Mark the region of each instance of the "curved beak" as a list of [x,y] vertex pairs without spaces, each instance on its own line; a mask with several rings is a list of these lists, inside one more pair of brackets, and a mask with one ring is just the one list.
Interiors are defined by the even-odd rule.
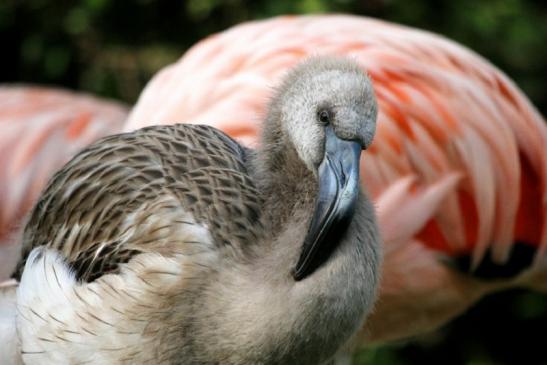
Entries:
[[361,145],[353,141],[343,140],[337,137],[332,127],[327,126],[326,133],[325,155],[319,167],[319,191],[314,211],[308,231],[304,241],[299,259],[293,273],[294,280],[298,281],[303,279],[315,271],[322,263],[326,261],[336,247],[352,219],[359,192],[359,165],[361,150]]

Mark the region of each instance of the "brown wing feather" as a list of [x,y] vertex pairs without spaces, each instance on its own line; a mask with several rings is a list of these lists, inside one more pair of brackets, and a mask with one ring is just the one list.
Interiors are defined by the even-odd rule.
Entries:
[[179,124],[172,126],[155,126],[128,133],[106,137],[79,153],[52,178],[33,211],[23,235],[23,256],[15,275],[20,277],[26,257],[34,247],[44,245],[59,250],[74,268],[80,279],[91,281],[105,273],[115,271],[119,263],[127,262],[134,254],[141,252],[156,252],[168,254],[170,245],[178,243],[173,227],[191,223],[171,217],[168,212],[181,208],[191,213],[196,223],[206,224],[216,245],[245,244],[256,240],[257,232],[261,227],[260,216],[260,200],[245,166],[245,150],[225,134],[209,126]]

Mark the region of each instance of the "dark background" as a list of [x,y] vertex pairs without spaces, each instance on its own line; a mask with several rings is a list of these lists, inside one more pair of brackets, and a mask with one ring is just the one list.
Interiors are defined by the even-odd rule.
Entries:
[[[513,79],[544,115],[547,109],[547,0],[447,0],[437,1],[415,0],[306,0],[299,2],[288,0],[261,0],[257,1],[227,0],[152,1],[148,0],[111,1],[107,0],[52,1],[40,0],[0,0],[0,40],[3,50],[0,56],[0,83],[11,82],[56,85],[134,103],[144,85],[157,70],[179,58],[187,48],[204,37],[246,20],[259,19],[287,13],[298,14],[325,12],[340,12],[372,16],[432,31],[449,37],[469,47],[494,63]],[[511,291],[486,298],[466,314],[439,331],[408,343],[364,351],[356,356],[355,364],[543,364],[547,364],[547,296],[523,291]]]

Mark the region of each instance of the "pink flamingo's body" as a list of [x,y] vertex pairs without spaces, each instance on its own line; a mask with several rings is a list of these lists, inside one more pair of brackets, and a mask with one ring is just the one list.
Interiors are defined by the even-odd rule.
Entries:
[[[147,86],[131,113],[125,128],[131,130],[153,124],[182,122],[209,124],[221,129],[246,144],[255,144],[258,118],[264,112],[267,96],[286,69],[308,56],[325,53],[350,56],[358,60],[373,80],[380,110],[377,136],[362,164],[364,183],[376,201],[386,251],[381,295],[375,313],[358,338],[379,342],[402,338],[433,329],[460,313],[487,293],[513,286],[525,286],[547,291],[547,164],[546,160],[547,128],[543,119],[517,87],[501,72],[479,56],[447,39],[425,32],[372,19],[348,16],[309,16],[305,17],[284,17],[244,24],[208,38],[192,48],[176,63],[160,71]],[[438,256],[469,256],[471,273],[486,260],[501,267],[509,261],[515,241],[534,249],[534,259],[528,268],[509,278],[485,281],[449,267]]]
[[0,91],[0,253],[0,281],[8,276],[15,265],[12,252],[18,249],[15,240],[10,240],[25,214],[30,210],[50,176],[80,149],[102,136],[120,131],[127,115],[127,108],[118,103],[106,101],[84,94],[78,94],[58,89],[24,86],[1,86]]

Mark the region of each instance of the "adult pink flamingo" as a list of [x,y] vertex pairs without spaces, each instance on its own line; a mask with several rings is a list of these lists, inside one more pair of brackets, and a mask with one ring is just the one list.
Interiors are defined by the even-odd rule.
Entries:
[[17,241],[13,238],[22,219],[35,202],[49,177],[80,149],[104,135],[119,132],[127,115],[127,108],[121,104],[103,100],[87,95],[56,89],[27,86],[13,86],[3,85],[0,89],[0,281],[8,277],[15,264],[14,255],[18,248]]
[[[361,162],[364,180],[376,202],[385,243],[385,258],[382,289],[376,311],[357,338],[357,343],[395,340],[434,329],[463,311],[487,293],[520,285],[547,292],[547,164],[546,160],[547,128],[544,120],[519,89],[500,71],[475,53],[449,40],[430,33],[363,17],[334,15],[324,16],[282,17],[240,25],[198,43],[177,62],[158,73],[144,90],[125,127],[130,130],[153,124],[182,122],[208,124],[218,127],[244,143],[254,144],[259,116],[264,112],[267,96],[285,70],[307,56],[327,53],[354,57],[367,71],[373,80],[380,109],[376,141]],[[443,257],[460,263],[460,269],[446,263]],[[479,277],[492,276],[488,281]],[[516,263],[517,270],[509,270]]]

